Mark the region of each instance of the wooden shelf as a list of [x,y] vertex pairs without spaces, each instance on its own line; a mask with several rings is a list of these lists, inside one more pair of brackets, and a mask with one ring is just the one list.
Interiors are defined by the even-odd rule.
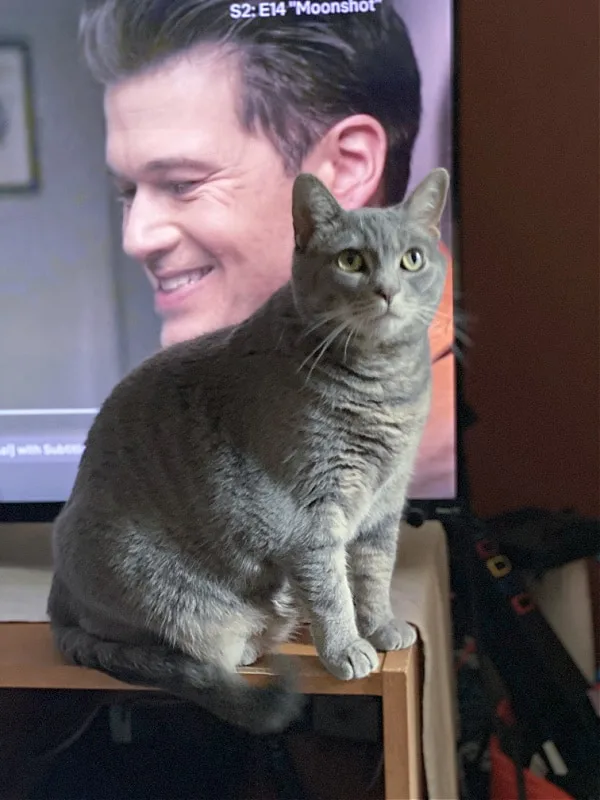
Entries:
[[[54,699],[60,705],[60,698],[76,697],[65,710],[64,729],[77,722],[88,705],[100,702],[92,698],[98,690],[107,702],[106,693],[118,692],[121,697],[142,691],[157,694],[157,690],[150,687],[135,687],[115,680],[100,672],[67,664],[55,650],[48,623],[0,623],[0,699],[4,700],[7,713],[5,719],[10,735],[0,733],[0,763],[11,764],[21,778],[31,773],[32,756],[48,722],[48,710],[53,707],[47,696],[55,691],[39,693],[44,700],[36,700],[36,690],[59,690]],[[297,659],[301,690],[308,694],[361,695],[382,696],[384,767],[384,797],[388,800],[414,800],[422,797],[422,761],[420,727],[419,648],[417,644],[405,650],[381,655],[379,668],[363,680],[342,681],[329,674],[320,663],[306,631],[299,641],[282,647],[282,651]],[[271,674],[268,668],[258,663],[240,672],[253,684],[267,683]],[[25,796],[14,790],[10,800],[21,800]],[[21,722],[17,730],[11,721],[16,713]]]
[[[48,623],[0,623],[0,688],[26,689],[133,690],[144,690],[144,687],[134,687],[116,680],[100,672],[67,664],[54,647]],[[383,695],[383,674],[386,669],[386,661],[389,660],[389,672],[408,672],[414,657],[414,647],[391,654],[380,654],[380,667],[364,679],[352,681],[342,681],[329,674],[321,664],[305,630],[299,641],[282,647],[282,652],[296,658],[298,666],[301,691],[310,694]],[[254,685],[266,684],[272,674],[267,667],[259,661],[255,665],[239,670]]]

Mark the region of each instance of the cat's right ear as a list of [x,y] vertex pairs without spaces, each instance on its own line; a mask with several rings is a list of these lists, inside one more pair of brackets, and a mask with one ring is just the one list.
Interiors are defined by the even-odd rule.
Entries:
[[315,231],[319,226],[336,218],[342,210],[337,201],[321,181],[314,175],[307,173],[301,173],[295,180],[292,193],[292,212],[296,249],[302,253],[307,247]]
[[440,236],[439,226],[446,202],[450,186],[450,177],[448,171],[443,168],[436,168],[429,173],[413,191],[411,195],[403,201],[401,205],[413,220],[418,222],[438,237]]

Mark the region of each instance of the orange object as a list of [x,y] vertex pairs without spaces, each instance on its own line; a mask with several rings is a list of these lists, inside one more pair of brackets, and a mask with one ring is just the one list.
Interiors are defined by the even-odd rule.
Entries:
[[[491,736],[490,741],[491,775],[490,788],[490,800],[518,800],[516,769],[515,765],[509,757],[501,750],[497,736]],[[576,800],[570,795],[566,794],[563,790],[525,768],[523,772],[527,800]]]

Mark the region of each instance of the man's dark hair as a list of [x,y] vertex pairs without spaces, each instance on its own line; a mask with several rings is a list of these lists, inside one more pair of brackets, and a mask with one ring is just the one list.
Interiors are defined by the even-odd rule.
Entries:
[[299,14],[291,7],[284,16],[232,19],[229,0],[97,0],[81,15],[80,32],[85,58],[95,78],[107,85],[201,44],[215,44],[232,53],[238,60],[242,84],[239,113],[241,124],[250,132],[262,130],[280,154],[287,172],[295,174],[312,148],[333,124],[352,114],[367,114],[378,120],[386,132],[388,147],[385,174],[386,203],[398,202],[404,197],[409,179],[411,154],[419,126],[421,111],[420,75],[407,28],[388,0],[374,4],[375,11],[323,15]]

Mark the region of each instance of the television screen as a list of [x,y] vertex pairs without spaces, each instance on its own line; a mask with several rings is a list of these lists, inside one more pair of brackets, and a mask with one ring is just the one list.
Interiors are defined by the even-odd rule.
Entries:
[[[35,14],[18,0],[4,0],[2,22],[12,37],[0,42],[0,337],[0,513],[39,503],[62,503],[68,498],[91,421],[112,387],[134,366],[157,349],[244,320],[290,277],[292,234],[290,204],[293,177],[302,170],[320,175],[345,208],[397,203],[436,165],[453,171],[453,0],[291,0],[241,3],[138,0],[138,14],[119,39],[109,18],[110,2],[95,0],[79,29],[83,4],[72,0],[40,0]],[[456,408],[453,307],[453,220],[451,196],[443,220],[441,245],[449,262],[446,290],[430,334],[434,397],[409,492],[412,500],[452,501],[457,497]]]

